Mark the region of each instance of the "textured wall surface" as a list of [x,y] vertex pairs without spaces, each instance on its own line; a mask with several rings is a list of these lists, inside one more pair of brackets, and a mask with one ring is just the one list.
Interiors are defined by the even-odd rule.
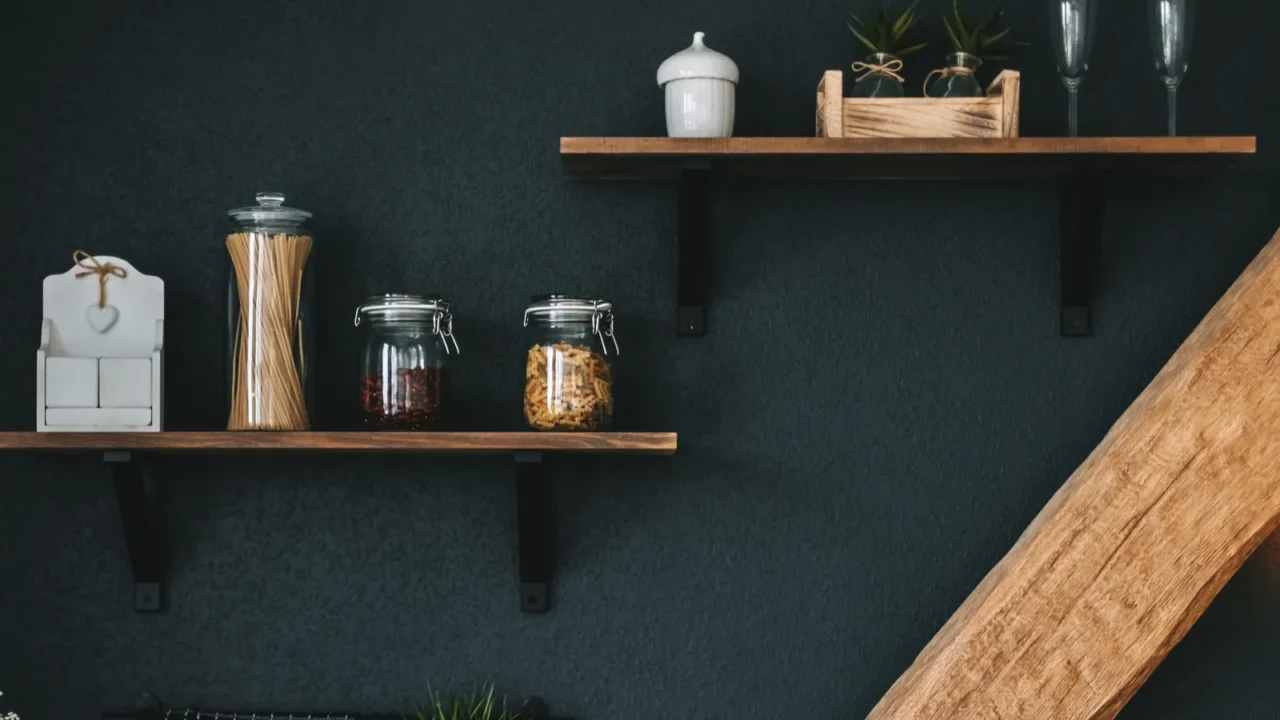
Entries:
[[[663,111],[654,68],[699,30],[740,64],[739,135],[809,135],[820,73],[853,59],[839,0],[320,2],[26,1],[7,4],[0,34],[4,97],[0,318],[1,429],[30,429],[41,278],[66,269],[73,248],[120,255],[168,281],[167,395],[170,430],[220,426],[224,212],[271,188],[316,213],[322,324],[318,425],[348,426],[355,396],[353,306],[369,291],[440,291],[456,302],[463,354],[456,385],[465,428],[519,428],[523,306],[533,292],[603,292],[619,305],[618,428],[679,431],[681,448],[674,458],[578,459],[558,463],[564,553],[550,615],[518,612],[510,461],[499,459],[164,458],[173,553],[169,612],[153,617],[133,613],[123,541],[105,468],[91,458],[0,456],[0,690],[24,718],[87,718],[151,691],[172,702],[238,707],[398,709],[436,687],[492,680],[511,695],[537,694],[579,720],[856,717],[866,713],[1280,224],[1270,135],[1280,117],[1270,33],[1280,10],[1248,0],[1201,3],[1200,38],[1183,92],[1182,127],[1187,134],[1260,134],[1261,157],[1236,171],[1193,183],[1121,182],[1108,209],[1096,338],[1064,339],[1057,334],[1056,203],[1052,187],[1030,183],[742,183],[718,189],[715,294],[706,338],[674,337],[674,187],[655,183],[573,183],[562,179],[556,147],[559,135],[661,135]],[[1280,595],[1256,562],[1231,584],[1123,714],[1124,719],[1280,718]],[[1157,134],[1163,129],[1162,94],[1150,65],[1142,3],[1107,3],[1081,113],[1085,134]],[[1016,0],[1007,15],[1034,47],[1024,53],[1024,135],[1062,134],[1066,100],[1050,59],[1043,1]],[[912,91],[943,52],[935,47],[908,65]]]

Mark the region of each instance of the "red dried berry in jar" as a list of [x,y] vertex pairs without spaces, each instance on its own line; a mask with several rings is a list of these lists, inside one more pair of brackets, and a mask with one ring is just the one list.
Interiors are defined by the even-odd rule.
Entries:
[[390,375],[377,374],[361,378],[361,399],[364,424],[372,430],[412,430],[433,429],[440,425],[447,402],[448,386],[446,369],[441,368],[403,368]]
[[372,430],[427,430],[439,428],[445,420],[449,401],[448,360],[459,351],[452,333],[452,317],[449,304],[441,299],[409,295],[384,295],[370,298],[357,310],[356,324],[365,330],[361,361],[360,394],[362,423]]

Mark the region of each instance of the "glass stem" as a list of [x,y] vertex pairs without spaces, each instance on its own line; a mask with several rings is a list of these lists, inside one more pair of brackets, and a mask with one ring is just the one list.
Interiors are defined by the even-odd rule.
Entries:
[[1177,136],[1177,86],[1172,86],[1167,89],[1167,111],[1168,135],[1171,137]]
[[1069,101],[1069,125],[1068,129],[1069,137],[1078,137],[1078,88],[1073,87],[1068,89]]

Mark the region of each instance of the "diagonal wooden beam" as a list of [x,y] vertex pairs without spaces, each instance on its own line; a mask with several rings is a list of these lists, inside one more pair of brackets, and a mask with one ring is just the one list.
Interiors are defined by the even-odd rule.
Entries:
[[875,707],[868,719],[1060,720],[1113,718],[1195,621],[1258,544],[1280,524],[1280,236],[1276,234],[1095,449]]

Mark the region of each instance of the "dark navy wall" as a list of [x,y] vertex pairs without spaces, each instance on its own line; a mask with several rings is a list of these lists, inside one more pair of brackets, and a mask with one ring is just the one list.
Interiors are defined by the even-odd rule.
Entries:
[[[857,717],[867,712],[1280,224],[1271,136],[1280,115],[1272,41],[1280,10],[1248,0],[1201,3],[1200,39],[1183,92],[1182,128],[1189,134],[1259,134],[1262,155],[1249,167],[1196,184],[1122,183],[1108,212],[1096,338],[1067,340],[1057,335],[1056,200],[1049,187],[1023,183],[747,183],[720,190],[715,295],[705,339],[674,337],[674,187],[651,183],[579,184],[563,180],[556,149],[560,135],[656,135],[664,130],[655,66],[699,30],[740,64],[739,135],[810,135],[815,87],[822,72],[853,59],[840,0],[306,2],[26,1],[6,5],[0,41],[4,90],[0,316],[0,429],[31,428],[41,278],[67,269],[74,248],[120,255],[168,281],[167,404],[170,430],[219,427],[224,212],[271,188],[316,213],[323,322],[319,426],[346,427],[354,396],[354,304],[368,291],[440,291],[456,302],[463,357],[456,378],[464,428],[519,428],[523,305],[533,292],[602,292],[619,306],[619,428],[679,431],[680,452],[669,459],[577,459],[559,464],[564,555],[550,615],[517,612],[510,461],[395,458],[163,458],[174,547],[169,612],[153,617],[133,613],[119,521],[104,468],[90,458],[0,456],[0,702],[30,718],[87,718],[149,690],[172,702],[237,707],[400,709],[435,687],[493,681],[511,695],[543,694],[555,708],[584,720]],[[1122,715],[1127,720],[1280,718],[1280,593],[1256,562],[1233,582]],[[1142,3],[1108,3],[1081,111],[1086,134],[1156,134],[1163,128],[1162,92],[1150,67]],[[1066,102],[1048,50],[1043,2],[1009,2],[1009,18],[1035,46],[1024,54],[1024,135],[1062,134]],[[940,58],[941,47],[910,62],[912,89]]]

